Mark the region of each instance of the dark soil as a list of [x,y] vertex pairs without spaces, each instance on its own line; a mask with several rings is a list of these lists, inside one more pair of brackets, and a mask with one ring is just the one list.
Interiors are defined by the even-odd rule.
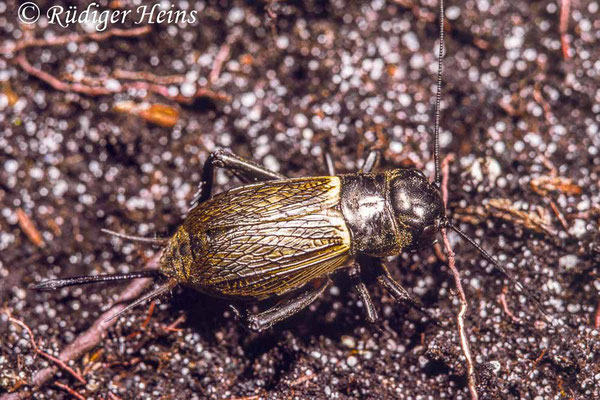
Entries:
[[[351,1],[209,2],[188,5],[198,10],[198,23],[155,25],[148,35],[52,47],[32,47],[21,52],[35,66],[66,82],[70,75],[104,79],[116,69],[186,76],[187,82],[227,93],[231,102],[202,97],[187,106],[153,94],[134,92],[95,97],[58,91],[22,70],[9,53],[0,55],[0,247],[0,392],[33,392],[36,399],[70,398],[57,381],[90,398],[209,398],[260,398],[468,399],[464,362],[454,321],[459,308],[449,270],[430,248],[389,261],[396,277],[443,322],[441,327],[393,300],[373,283],[368,285],[383,319],[372,326],[365,322],[360,304],[344,273],[334,275],[335,285],[314,306],[262,335],[248,334],[236,321],[225,302],[179,287],[157,307],[142,334],[137,334],[149,311],[142,306],[122,319],[96,348],[70,365],[88,381],[85,386],[63,371],[39,389],[29,385],[32,374],[52,363],[33,352],[27,333],[7,319],[8,312],[31,327],[41,348],[55,355],[90,326],[126,284],[100,285],[41,292],[26,290],[29,284],[52,277],[140,270],[156,248],[119,241],[100,232],[101,228],[147,236],[167,236],[177,228],[200,179],[201,167],[209,152],[221,146],[293,177],[324,174],[321,151],[332,151],[339,171],[354,171],[368,147],[386,146],[384,167],[413,166],[433,172],[430,138],[435,87],[437,24],[435,1],[376,1],[360,3]],[[480,1],[449,5],[443,97],[442,154],[455,153],[450,182],[450,210],[519,280],[539,294],[556,327],[469,246],[451,235],[470,305],[466,320],[481,399],[600,399],[600,335],[594,320],[600,292],[599,186],[600,174],[600,13],[597,1],[572,1],[566,35],[571,57],[564,57],[559,30],[560,2]],[[81,27],[19,26],[14,13],[19,5],[11,1],[0,15],[0,46],[23,37],[83,32]],[[170,104],[181,113],[174,128],[160,127],[141,118],[112,111],[117,100]],[[565,183],[544,194],[534,190],[536,177],[554,175]],[[218,52],[228,40],[232,44],[217,81],[208,83]],[[490,199],[509,199],[509,206],[529,216],[490,211]],[[218,191],[239,184],[219,172]],[[506,305],[520,321],[508,316],[499,299],[506,286]],[[179,332],[163,330],[183,315]],[[36,228],[27,228],[23,212]]]

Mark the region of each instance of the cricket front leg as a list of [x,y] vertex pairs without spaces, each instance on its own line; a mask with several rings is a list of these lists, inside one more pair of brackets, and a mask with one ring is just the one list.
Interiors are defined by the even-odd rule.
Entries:
[[383,286],[396,301],[404,303],[417,310],[439,325],[439,321],[427,310],[419,300],[412,297],[404,287],[391,276],[391,274],[385,265],[378,259],[378,267],[380,268],[380,272],[377,278],[378,283]]
[[365,285],[360,276],[361,266],[357,261],[354,266],[350,269],[348,273],[352,281],[353,286],[354,290],[358,293],[360,299],[364,307],[366,320],[370,323],[375,323],[379,318],[377,311],[373,302]]

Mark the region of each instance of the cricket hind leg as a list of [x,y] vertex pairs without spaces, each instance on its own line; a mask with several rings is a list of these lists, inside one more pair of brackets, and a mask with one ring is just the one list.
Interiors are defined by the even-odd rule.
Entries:
[[247,311],[243,313],[232,305],[230,307],[236,315],[240,322],[247,330],[255,332],[261,332],[270,328],[275,324],[284,320],[292,316],[312,304],[324,291],[330,283],[329,279],[323,279],[317,286],[310,289],[293,298],[287,300],[283,300],[266,310],[254,314]]
[[209,199],[211,195],[214,179],[214,172],[215,168],[222,168],[229,171],[244,183],[251,183],[272,180],[279,180],[287,178],[284,175],[268,169],[252,161],[244,159],[224,150],[219,149],[211,153],[204,164],[202,172],[202,179],[197,193],[191,205],[192,208],[197,205]]

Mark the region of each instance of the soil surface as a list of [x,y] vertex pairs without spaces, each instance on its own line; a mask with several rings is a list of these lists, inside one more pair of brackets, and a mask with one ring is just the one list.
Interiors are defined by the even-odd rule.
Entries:
[[[385,148],[382,168],[416,167],[433,176],[431,140],[436,71],[437,13],[435,1],[353,1],[193,2],[173,0],[174,8],[197,11],[197,22],[152,24],[149,32],[129,37],[89,37],[81,24],[64,28],[43,22],[19,26],[16,16],[17,2],[0,3],[0,69],[0,307],[0,393],[44,399],[72,398],[69,389],[86,398],[121,399],[256,399],[260,398],[469,399],[465,363],[455,323],[459,308],[454,283],[441,253],[428,249],[387,260],[394,276],[440,320],[439,325],[394,300],[373,282],[367,284],[382,319],[371,326],[364,320],[362,306],[343,271],[332,276],[335,283],[312,307],[261,335],[248,333],[239,325],[226,302],[180,287],[159,301],[150,318],[148,305],[139,307],[110,327],[101,342],[68,364],[84,378],[85,385],[63,369],[38,388],[32,382],[37,371],[55,364],[34,351],[28,333],[8,316],[29,325],[41,350],[56,356],[113,303],[128,283],[92,285],[42,293],[26,289],[30,284],[55,277],[140,270],[159,249],[103,235],[101,228],[137,235],[167,237],[177,228],[199,183],[203,161],[220,146],[292,177],[326,174],[321,155],[325,149],[333,154],[338,172],[355,171],[370,147]],[[451,235],[469,304],[466,322],[481,399],[600,399],[600,316],[596,311],[599,301],[600,225],[600,4],[596,1],[475,1],[446,5],[447,38],[442,107],[442,154],[457,154],[451,166],[449,215],[503,263],[513,276],[537,294],[548,317],[466,243]],[[81,40],[54,46],[38,44],[16,51],[9,48],[30,37],[46,39],[76,33]],[[52,85],[27,69],[21,58],[67,86]],[[240,184],[226,173],[217,173],[217,192]],[[127,1],[99,2],[110,9],[134,10],[137,6]],[[109,90],[108,94],[82,93],[74,83]],[[130,20],[111,28],[140,28]],[[43,11],[55,3],[37,2]],[[68,2],[83,9],[87,1]],[[144,73],[131,79],[124,72]]]

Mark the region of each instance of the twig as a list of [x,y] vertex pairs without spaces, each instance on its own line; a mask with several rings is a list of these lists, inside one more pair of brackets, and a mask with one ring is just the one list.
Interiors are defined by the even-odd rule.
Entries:
[[214,64],[209,76],[209,81],[211,84],[215,84],[221,74],[222,66],[229,56],[231,46],[228,39],[221,47],[215,58]]
[[567,233],[569,229],[569,228],[568,224],[564,216],[554,201],[550,201],[550,205],[552,210],[555,214],[555,215],[563,227],[563,228]]
[[111,29],[104,32],[84,34],[72,34],[45,39],[31,39],[18,42],[12,46],[8,45],[0,48],[0,54],[13,54],[19,51],[32,47],[44,47],[64,45],[70,43],[79,43],[88,40],[102,41],[114,37],[134,37],[141,36],[148,33],[153,29],[148,25],[146,26],[129,29]]
[[127,335],[126,339],[130,339],[142,334],[146,329],[150,321],[154,311],[156,303],[153,299],[150,304],[147,315],[140,327],[140,330],[137,330],[128,335]]
[[546,196],[552,193],[560,193],[571,196],[577,196],[583,194],[583,188],[571,180],[573,179],[551,175],[550,176],[544,175],[531,180],[530,185],[533,191],[542,196]]
[[[63,362],[68,362],[76,359],[97,345],[105,336],[109,328],[116,323],[116,320],[105,322],[126,307],[123,303],[131,300],[137,297],[151,284],[151,278],[135,279],[125,288],[119,297],[116,304],[107,311],[102,314],[98,318],[88,330],[77,337],[74,342],[64,348],[59,355],[59,359]],[[57,373],[57,367],[47,367],[37,372],[32,379],[32,383],[36,386],[40,387],[51,379]],[[160,252],[145,264],[144,269],[157,269],[159,265]],[[29,396],[29,392],[21,392],[9,397],[1,397],[0,400],[15,399],[21,399]]]
[[[469,391],[472,400],[478,400],[478,395],[476,389],[476,378],[474,370],[474,366],[470,350],[468,338],[466,332],[464,318],[468,307],[468,303],[461,283],[460,273],[456,267],[455,260],[455,255],[448,239],[446,229],[442,227],[441,232],[448,260],[448,264],[454,278],[461,305],[457,318],[458,331],[462,350],[466,360],[467,366],[467,378]],[[441,165],[442,171],[442,183],[441,187],[442,197],[445,206],[447,204],[448,194],[449,162],[453,159],[454,155],[450,154],[444,158]]]
[[152,301],[149,308],[147,317],[146,318],[142,324],[141,327],[142,330],[145,330],[147,327],[150,321],[154,311],[156,303],[155,301]]
[[292,387],[297,386],[311,380],[312,379],[317,375],[314,374],[303,374],[303,375],[293,381],[289,383],[289,386]]
[[60,80],[50,74],[39,69],[30,64],[24,55],[20,55],[15,58],[15,62],[26,72],[45,82],[55,89],[60,91],[77,93],[92,96],[100,96],[126,92],[131,89],[138,90],[143,90],[157,94],[176,102],[186,104],[191,104],[195,98],[206,97],[216,101],[230,101],[230,97],[226,94],[222,92],[217,92],[207,88],[198,88],[194,94],[190,97],[179,95],[171,95],[167,86],[150,82],[140,81],[125,83],[120,83],[113,88],[102,86],[91,86],[79,83],[68,83]]
[[185,76],[180,75],[176,75],[164,76],[156,75],[152,73],[144,71],[130,71],[118,69],[113,72],[112,76],[116,79],[138,80],[152,82],[161,85],[181,84],[181,83],[185,82]]
[[501,293],[498,297],[498,301],[499,301],[506,315],[507,315],[511,318],[513,322],[518,323],[521,321],[509,308],[506,299],[507,286],[504,286]]
[[594,326],[596,330],[599,330],[600,328],[600,301],[599,299],[595,314],[594,322]]
[[541,234],[545,234],[551,237],[555,237],[559,232],[551,226],[550,211],[540,205],[528,207],[530,211],[525,211],[516,206],[510,199],[499,198],[489,199],[485,207],[479,206],[468,206],[464,208],[454,210],[454,216],[466,222],[473,224],[479,223],[489,216],[501,219],[510,223]]
[[66,83],[61,81],[55,77],[31,65],[27,60],[24,55],[20,55],[15,58],[15,62],[27,73],[45,82],[55,89],[64,92],[72,92],[94,96],[109,95],[115,93],[115,90],[111,90],[105,87],[97,87],[89,86],[78,83]]
[[454,161],[455,157],[454,153],[450,153],[442,160],[441,167],[443,176],[442,177],[442,184],[441,188],[442,198],[445,208],[448,202],[448,190],[449,164],[450,162]]
[[70,394],[74,397],[80,400],[85,400],[85,397],[80,394],[76,391],[67,385],[59,382],[55,382],[54,385],[64,390]]
[[570,49],[567,34],[570,12],[570,0],[561,0],[561,7],[559,25],[559,29],[561,37],[561,41],[563,57],[565,59],[570,59]]
[[32,243],[39,247],[44,247],[45,245],[41,234],[33,222],[25,212],[23,209],[19,208],[16,211],[17,216],[19,225],[23,231]]
[[446,229],[442,227],[441,231],[446,250],[448,257],[448,264],[454,278],[458,293],[461,306],[457,318],[457,322],[462,350],[466,360],[467,366],[467,375],[468,385],[472,400],[478,400],[478,395],[476,389],[476,379],[474,370],[474,366],[465,329],[464,319],[468,306],[468,305],[460,279],[460,275],[455,265],[455,255],[451,248],[447,235]]
[[34,351],[35,352],[48,359],[56,364],[70,374],[80,382],[84,384],[87,383],[84,378],[70,367],[64,362],[49,354],[39,348],[36,343],[33,333],[27,324],[20,320],[14,318],[9,310],[5,308],[4,313],[8,316],[9,321],[17,325],[26,330],[29,336],[31,345]]
[[164,328],[165,331],[168,332],[179,332],[182,330],[179,328],[177,328],[178,325],[185,321],[185,317],[184,315],[180,315],[174,322]]
[[532,366],[532,370],[534,370],[538,367],[537,366],[544,356],[546,354],[547,350],[548,349],[543,349],[541,353],[534,361]]

